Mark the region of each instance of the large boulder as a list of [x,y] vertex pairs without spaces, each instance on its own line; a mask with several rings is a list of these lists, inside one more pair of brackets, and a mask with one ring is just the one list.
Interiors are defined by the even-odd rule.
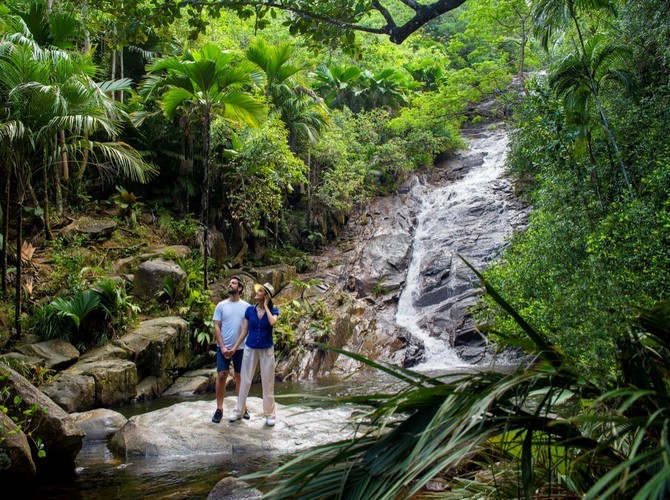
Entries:
[[186,279],[186,273],[177,263],[160,258],[147,261],[139,265],[134,275],[133,286],[133,295],[143,300],[154,300],[159,292],[164,291],[166,282],[171,282],[176,290],[180,290],[184,284]]
[[[108,445],[113,452],[125,458],[136,456],[171,457],[210,454],[227,455],[254,452],[293,452],[341,439],[350,439],[356,430],[351,418],[351,409],[343,408],[319,410],[277,404],[277,421],[275,427],[267,427],[262,412],[262,398],[250,397],[247,405],[252,419],[229,422],[225,419],[219,424],[211,423],[211,417],[216,404],[212,401],[183,402],[145,414],[130,417],[127,423],[113,436]],[[228,416],[236,403],[236,397],[226,397],[224,401],[224,417]]]
[[114,274],[119,275],[125,275],[134,273],[139,265],[144,262],[171,255],[177,258],[184,258],[190,256],[192,252],[188,246],[184,245],[160,245],[149,247],[143,254],[123,258],[114,262],[113,267]]
[[96,380],[92,376],[85,374],[69,372],[70,373],[60,373],[47,383],[40,386],[41,391],[50,398],[64,410],[69,413],[79,411],[85,411],[96,407]]
[[116,433],[121,428],[126,424],[127,418],[118,412],[108,409],[100,408],[89,411],[69,414],[75,422],[86,432],[85,441],[105,441]]
[[253,498],[262,498],[262,493],[258,490],[254,488],[251,488],[249,484],[234,477],[228,476],[217,483],[208,496],[206,500],[237,500]]
[[62,234],[67,237],[71,237],[74,235],[79,235],[85,237],[86,239],[95,241],[109,238],[119,225],[112,219],[101,218],[99,219],[86,216],[83,216],[62,229]]
[[193,346],[189,336],[188,323],[180,317],[164,317],[145,321],[137,328],[106,345],[88,352],[80,358],[78,362],[62,372],[40,389],[68,412],[79,412],[101,407],[108,407],[135,401],[155,398],[168,388],[187,367],[193,356]]
[[73,472],[76,456],[80,451],[85,433],[72,419],[66,412],[23,377],[5,365],[0,365],[0,371],[3,375],[2,383],[8,394],[19,396],[21,403],[9,405],[10,413],[14,412],[19,418],[25,418],[25,411],[32,412],[30,419],[31,438],[39,441],[46,456],[39,458],[33,454],[33,459],[38,470],[42,468],[53,471]]
[[36,467],[32,457],[30,446],[27,437],[17,426],[11,418],[4,413],[0,411],[0,478],[4,484],[26,484],[31,482],[36,477]]
[[46,367],[55,370],[62,370],[73,364],[79,359],[80,353],[74,346],[64,339],[53,339],[47,341],[19,346],[18,351],[27,356],[42,358]]

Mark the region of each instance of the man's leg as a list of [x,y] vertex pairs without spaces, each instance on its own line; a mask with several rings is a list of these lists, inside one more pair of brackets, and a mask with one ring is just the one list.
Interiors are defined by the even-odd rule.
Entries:
[[227,379],[229,375],[229,371],[228,370],[217,372],[216,385],[215,383],[216,393],[217,409],[223,410],[223,403],[225,396]]
[[218,346],[217,347],[217,376],[215,384],[216,401],[217,407],[212,419],[213,423],[218,423],[222,420],[223,403],[225,395],[226,385],[229,372],[229,368],[230,362],[223,355]]

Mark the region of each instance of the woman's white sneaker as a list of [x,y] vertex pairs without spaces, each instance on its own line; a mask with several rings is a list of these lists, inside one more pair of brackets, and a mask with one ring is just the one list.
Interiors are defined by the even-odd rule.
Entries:
[[229,421],[232,422],[237,421],[239,418],[240,420],[240,415],[235,409],[230,415],[229,417]]
[[266,425],[269,426],[275,426],[275,417],[273,416],[268,416],[266,420]]

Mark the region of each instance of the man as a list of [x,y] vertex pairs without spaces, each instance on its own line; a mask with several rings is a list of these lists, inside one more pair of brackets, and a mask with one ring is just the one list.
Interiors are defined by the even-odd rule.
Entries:
[[[233,365],[236,391],[239,391],[240,377],[244,346],[242,346],[230,356],[224,356],[224,351],[233,347],[236,343],[245,311],[250,304],[240,298],[244,288],[244,284],[241,278],[233,275],[228,282],[228,298],[218,303],[215,309],[213,317],[214,330],[217,347],[216,357],[217,361],[216,396],[217,408],[211,420],[215,423],[219,423],[222,417],[227,378],[229,374],[231,361]],[[249,416],[246,411],[243,417],[248,420]]]

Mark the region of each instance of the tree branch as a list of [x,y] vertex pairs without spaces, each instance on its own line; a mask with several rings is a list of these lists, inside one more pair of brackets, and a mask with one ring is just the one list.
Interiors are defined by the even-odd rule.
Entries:
[[[424,5],[415,0],[397,0],[414,11],[414,16],[404,24],[398,26],[388,9],[381,4],[380,0],[372,0],[370,11],[366,12],[351,12],[350,19],[360,19],[362,15],[374,11],[378,12],[384,20],[385,25],[380,27],[373,27],[349,21],[344,21],[328,14],[325,8],[321,13],[300,6],[304,4],[292,1],[272,0],[183,0],[179,3],[180,7],[196,6],[207,7],[213,9],[253,7],[273,8],[290,12],[304,19],[308,19],[346,29],[382,35],[388,35],[390,40],[398,45],[404,42],[408,37],[430,21],[462,5],[467,0],[438,0]],[[332,14],[341,14],[334,9]],[[320,5],[327,4],[324,0]]]

